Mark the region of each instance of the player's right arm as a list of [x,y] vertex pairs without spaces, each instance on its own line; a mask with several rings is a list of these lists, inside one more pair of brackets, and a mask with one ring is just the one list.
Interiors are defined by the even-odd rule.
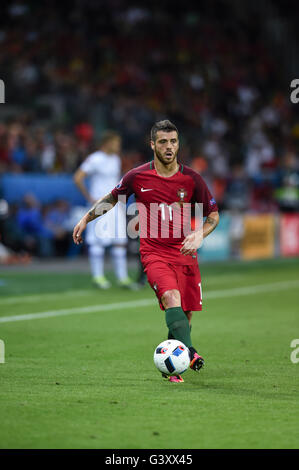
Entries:
[[85,198],[85,199],[91,203],[94,203],[94,201],[88,191],[84,182],[85,178],[87,177],[87,173],[80,168],[78,168],[73,177],[74,182],[82,194]]
[[107,212],[113,208],[117,202],[117,201],[114,197],[111,192],[99,199],[91,208],[82,218],[75,227],[73,231],[73,240],[75,244],[79,244],[83,242],[82,235],[83,231],[85,230],[88,223]]
[[92,207],[82,218],[79,222],[75,227],[73,231],[73,239],[75,244],[79,244],[83,241],[81,236],[86,227],[88,223],[112,209],[118,201],[118,196],[122,195],[126,195],[128,197],[133,193],[132,182],[134,175],[134,170],[130,170],[121,180],[117,186],[109,193],[105,196],[99,199]]

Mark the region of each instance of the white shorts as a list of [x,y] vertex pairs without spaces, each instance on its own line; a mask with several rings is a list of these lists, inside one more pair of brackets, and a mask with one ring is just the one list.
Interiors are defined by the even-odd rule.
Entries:
[[107,213],[88,224],[86,230],[86,243],[89,245],[99,245],[103,247],[116,244],[121,245],[127,245],[126,216],[126,208],[124,204],[119,203]]

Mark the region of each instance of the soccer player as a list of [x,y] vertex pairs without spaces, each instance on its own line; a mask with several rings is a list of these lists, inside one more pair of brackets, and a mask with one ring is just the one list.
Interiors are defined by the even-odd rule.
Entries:
[[[121,166],[121,161],[119,155],[121,144],[121,137],[116,131],[106,131],[102,137],[101,141],[100,150],[89,155],[74,174],[74,179],[75,183],[87,201],[93,204],[101,197],[105,195],[110,189],[116,185],[120,178]],[[87,232],[86,241],[88,245],[88,252],[93,282],[98,288],[105,289],[109,288],[111,285],[104,274],[104,262],[105,248],[111,246],[111,253],[116,277],[120,286],[129,287],[133,285],[132,280],[128,277],[126,250],[127,238],[116,236],[113,232],[111,237],[106,232],[105,237],[99,236],[96,232],[95,222],[88,225]],[[105,217],[105,224],[114,225],[115,210]],[[126,224],[125,212],[121,210],[116,214],[120,217],[119,224]],[[85,180],[88,176],[90,180],[90,189],[88,190],[85,184]],[[100,226],[97,229],[100,233]]]
[[[118,185],[105,196],[97,201],[90,210],[75,227],[73,233],[73,239],[76,244],[82,243],[82,234],[88,223],[108,210],[116,204],[120,195],[128,197],[134,193],[138,207],[140,230],[140,248],[141,260],[150,285],[154,290],[159,301],[161,309],[165,311],[166,322],[169,332],[167,337],[181,341],[189,348],[191,369],[198,372],[204,364],[204,359],[193,346],[190,335],[192,311],[202,311],[202,301],[201,278],[197,258],[197,250],[201,246],[203,238],[207,237],[215,228],[219,221],[219,217],[217,205],[202,177],[192,169],[178,162],[177,157],[179,146],[178,129],[170,121],[166,120],[155,123],[151,130],[151,146],[155,158],[150,162],[137,167],[126,173]],[[188,206],[188,202],[190,206],[201,202],[205,219],[201,229],[190,231],[186,235],[178,230],[185,226],[184,207]],[[173,382],[183,382],[182,376],[164,376]]]

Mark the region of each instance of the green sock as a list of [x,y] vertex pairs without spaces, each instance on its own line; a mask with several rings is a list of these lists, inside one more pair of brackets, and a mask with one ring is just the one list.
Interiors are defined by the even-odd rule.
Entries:
[[[169,329],[168,335],[168,339],[175,339],[173,335],[171,333]],[[190,335],[191,333],[192,325],[190,325]]]
[[169,333],[173,338],[178,340],[184,343],[187,347],[191,347],[192,345],[190,333],[190,329],[188,320],[182,308],[180,307],[172,307],[174,308],[169,308],[165,310],[166,316],[166,322],[169,329]]

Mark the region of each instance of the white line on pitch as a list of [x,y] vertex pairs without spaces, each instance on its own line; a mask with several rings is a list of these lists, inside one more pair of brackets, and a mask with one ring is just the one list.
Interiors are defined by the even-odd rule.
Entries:
[[57,300],[58,296],[72,296],[70,297],[88,295],[93,292],[94,294],[95,289],[87,289],[85,290],[78,290],[58,291],[51,293],[40,294],[24,295],[20,296],[16,294],[17,296],[8,297],[1,299],[1,305],[6,305],[20,303],[27,303],[50,300],[54,299]]
[[[155,298],[121,302],[102,305],[95,305],[83,307],[55,310],[11,316],[4,317],[0,317],[0,323],[14,322],[19,321],[63,316],[77,314],[82,314],[115,310],[123,308],[132,308],[152,306],[157,303]],[[208,299],[210,300],[219,298],[232,297],[284,290],[295,288],[299,287],[299,280],[292,280],[288,281],[282,281],[273,283],[235,288],[231,289],[210,291],[204,295],[204,299]]]
[[269,292],[274,291],[279,289],[284,290],[291,288],[299,287],[299,280],[290,280],[288,281],[280,281],[272,283],[266,284],[257,285],[240,287],[229,289],[210,291],[203,295],[203,299],[214,299],[218,298],[240,296],[245,295],[256,294],[264,292]]
[[84,307],[55,310],[48,311],[36,313],[32,313],[5,317],[0,317],[0,323],[12,322],[24,320],[28,320],[61,316],[77,314],[93,313],[94,312],[107,311],[120,309],[124,307],[133,308],[147,306],[155,304],[155,299],[151,299],[142,299],[134,301],[121,302],[109,304],[101,305],[95,305]]

